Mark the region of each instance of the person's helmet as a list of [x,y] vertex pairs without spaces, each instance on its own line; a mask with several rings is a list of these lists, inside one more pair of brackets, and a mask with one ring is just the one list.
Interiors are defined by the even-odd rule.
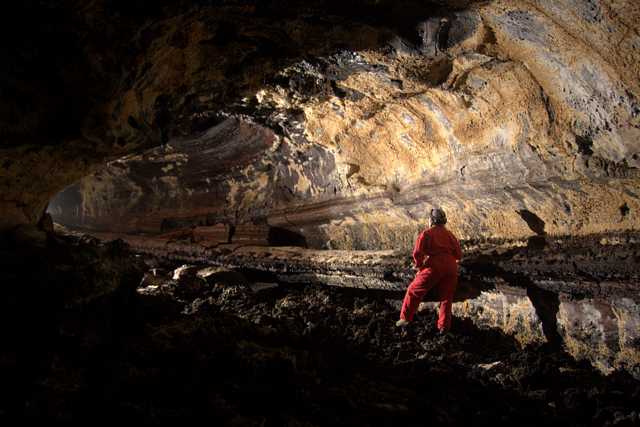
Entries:
[[431,210],[430,215],[430,219],[432,224],[435,224],[442,225],[446,224],[447,220],[445,212],[441,209],[439,208],[435,208]]

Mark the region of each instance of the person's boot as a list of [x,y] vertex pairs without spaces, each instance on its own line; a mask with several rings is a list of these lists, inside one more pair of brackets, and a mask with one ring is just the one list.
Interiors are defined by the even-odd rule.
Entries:
[[408,321],[404,319],[401,319],[397,321],[396,324],[397,327],[406,327],[409,323]]

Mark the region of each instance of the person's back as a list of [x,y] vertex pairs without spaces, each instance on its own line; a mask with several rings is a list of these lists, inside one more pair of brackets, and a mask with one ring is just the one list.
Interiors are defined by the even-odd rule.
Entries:
[[458,269],[457,263],[462,257],[459,241],[445,226],[446,222],[446,214],[440,209],[432,209],[431,214],[431,227],[420,234],[416,242],[413,253],[414,264],[418,272],[415,278],[408,288],[405,296],[398,326],[404,326],[410,322],[419,304],[426,293],[433,287],[437,287],[441,297],[440,312],[438,323],[438,329],[442,332],[450,329],[451,315],[451,308],[457,283]]
[[[434,225],[434,226],[424,231],[422,238],[422,245],[418,248],[427,260],[424,266],[429,266],[428,261],[433,259],[442,257],[457,260],[461,260],[461,251],[459,243],[456,237],[443,225]],[[414,252],[414,258],[417,256]]]

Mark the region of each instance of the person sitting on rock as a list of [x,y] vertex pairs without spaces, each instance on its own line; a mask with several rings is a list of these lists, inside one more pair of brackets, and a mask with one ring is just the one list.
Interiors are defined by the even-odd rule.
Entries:
[[396,326],[403,327],[410,323],[421,301],[428,291],[435,287],[440,295],[440,301],[439,316],[437,322],[437,328],[441,334],[446,332],[450,329],[453,298],[458,283],[458,262],[462,256],[459,240],[445,227],[447,221],[445,212],[441,209],[435,208],[430,211],[430,228],[422,232],[416,241],[413,253],[414,268],[418,270],[414,279],[407,289],[400,314],[400,320],[396,321]]

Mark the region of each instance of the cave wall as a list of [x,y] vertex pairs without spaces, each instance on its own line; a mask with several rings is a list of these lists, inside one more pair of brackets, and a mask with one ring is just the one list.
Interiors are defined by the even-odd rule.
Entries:
[[160,145],[175,137],[197,136],[218,121],[217,112],[254,92],[279,70],[306,55],[323,55],[341,49],[361,49],[380,45],[388,38],[389,30],[413,18],[416,8],[464,7],[470,0],[419,2],[415,1],[331,0],[304,1],[198,0],[132,0],[26,0],[4,12],[1,26],[3,67],[1,71],[0,91],[3,100],[0,109],[0,230],[5,231],[22,224],[36,224],[53,196],[86,175],[93,173],[107,162]]
[[[119,99],[111,115],[120,119],[111,126],[127,138],[132,119],[165,105],[167,122],[185,136],[169,138],[163,146],[117,161],[68,190],[77,193],[78,205],[63,206],[54,199],[50,211],[69,213],[60,221],[79,226],[125,232],[160,233],[163,220],[185,225],[258,223],[299,231],[315,247],[370,249],[408,246],[431,206],[443,206],[450,214],[450,227],[463,238],[522,238],[537,234],[584,234],[637,229],[640,117],[638,70],[640,60],[639,7],[632,2],[497,1],[473,5],[458,11],[424,10],[425,19],[401,35],[366,26],[359,28],[357,41],[350,48],[323,55],[309,49],[309,58],[280,68],[268,61],[274,75],[248,91],[249,95],[218,110],[212,97],[212,71],[203,58],[213,53],[203,15],[174,18],[158,26],[159,34],[144,57],[145,71]],[[177,34],[175,28],[191,29],[177,48],[166,41]],[[238,75],[224,74],[216,84],[243,81],[251,72]],[[325,37],[332,41],[351,36],[340,27]],[[389,40],[378,47],[373,40],[384,36]]]

